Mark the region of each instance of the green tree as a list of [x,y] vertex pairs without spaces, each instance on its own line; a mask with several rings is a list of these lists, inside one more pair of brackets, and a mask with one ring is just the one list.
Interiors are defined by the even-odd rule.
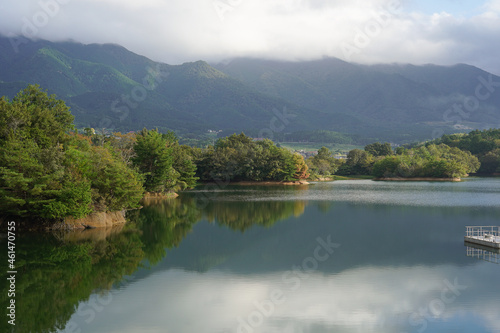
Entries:
[[500,149],[498,148],[493,150],[492,150],[481,156],[479,158],[481,165],[480,169],[479,171],[483,173],[496,173],[500,171]]
[[173,162],[172,155],[172,149],[167,147],[167,142],[157,130],[150,130],[144,129],[137,135],[137,141],[134,147],[134,151],[136,155],[132,160],[134,165],[144,177],[144,187],[146,191],[155,192],[162,192],[170,190],[172,188],[174,180],[168,177],[175,176],[172,166]]
[[219,139],[213,147],[207,147],[196,162],[198,169],[198,174],[201,179],[207,181],[227,182],[232,181],[288,181],[295,180],[307,174],[307,168],[302,157],[300,158],[296,156],[290,151],[284,148],[279,148],[270,140],[264,140],[256,142],[242,133]]
[[306,161],[311,172],[312,177],[327,176],[332,175],[336,173],[343,162],[337,159],[335,159],[331,151],[327,147],[323,147],[319,149],[317,154],[311,157]]
[[397,157],[393,156],[388,156],[383,159],[374,163],[372,171],[372,175],[377,178],[385,178],[398,177],[398,173],[396,172],[398,168],[401,164],[401,160]]
[[406,154],[404,153],[408,150],[404,147],[400,146],[401,147],[397,147],[395,151],[396,156],[397,155],[401,155]]
[[291,176],[292,180],[296,180],[305,179],[309,178],[308,167],[302,155],[295,153],[292,158],[295,169],[295,173]]
[[469,172],[475,172],[479,167],[479,160],[469,152],[465,152],[455,147],[450,147],[444,144],[439,145],[430,145],[406,150],[399,155],[391,156],[386,156],[385,158],[375,162],[372,172],[374,176],[379,178],[398,177],[408,178],[419,177],[450,178],[457,178],[466,176]]
[[110,150],[104,147],[94,146],[91,150],[89,155],[91,162],[91,172],[89,176],[93,192],[93,199],[94,205],[98,211],[115,211],[124,209],[139,208],[139,202],[143,196],[142,182],[140,176],[133,170],[129,168],[117,155],[113,155]]
[[173,168],[178,175],[176,185],[178,187],[182,190],[189,188],[193,188],[196,184],[199,178],[196,175],[197,166],[194,161],[194,153],[191,147],[184,145],[180,145],[175,133],[170,131],[161,136],[166,140],[168,147],[172,149]]
[[179,185],[182,190],[192,188],[195,186],[199,178],[195,176],[197,168],[193,161],[186,155],[179,154],[179,150],[174,153],[174,157],[181,155],[179,159],[175,159],[174,168],[179,174],[179,177],[177,181],[177,185]]
[[72,123],[74,118],[69,111],[69,109],[62,100],[56,99],[55,95],[49,95],[40,89],[39,85],[28,85],[28,87],[16,95],[10,104],[4,97],[2,97],[0,119],[1,137],[5,139],[10,136],[22,137],[34,141],[39,147],[44,148],[56,145],[63,142],[65,137],[65,133],[74,127]]
[[30,140],[10,139],[2,144],[0,148],[0,205],[2,212],[15,215],[26,216],[31,214],[36,215],[40,215],[44,205],[53,200],[58,194],[54,185],[56,175],[47,174],[39,158],[41,153],[41,149],[34,141]]
[[374,157],[383,156],[393,155],[391,144],[387,142],[383,144],[379,142],[376,142],[365,146],[364,150],[369,153]]
[[440,138],[427,143],[426,146],[444,144],[449,145],[447,146],[458,148],[463,151],[468,151],[478,158],[481,163],[480,168],[476,171],[479,173],[495,173],[498,167],[495,155],[496,155],[495,150],[500,149],[500,129],[491,129],[483,131],[475,130],[467,134],[463,133],[444,135]]
[[71,216],[76,218],[83,217],[96,210],[118,210],[136,207],[142,194],[142,188],[138,175],[127,166],[116,153],[105,147],[91,147],[89,137],[66,133],[74,126],[70,123],[73,118],[64,103],[40,90],[38,86],[29,86],[14,98],[11,102],[4,98],[0,98],[0,208],[3,215],[21,216],[26,218],[55,220]]
[[71,215],[78,217],[85,215],[90,211],[90,193],[89,184],[64,168],[63,164],[65,153],[62,144],[68,140],[65,132],[72,128],[72,123],[73,118],[64,102],[55,99],[55,96],[49,96],[38,87],[30,85],[22,91],[10,102],[4,98],[0,98],[0,205],[3,214],[53,219]]
[[347,156],[346,163],[342,165],[339,169],[338,173],[342,175],[370,175],[372,166],[374,162],[373,156],[369,153],[363,150],[358,149],[354,149],[349,152]]

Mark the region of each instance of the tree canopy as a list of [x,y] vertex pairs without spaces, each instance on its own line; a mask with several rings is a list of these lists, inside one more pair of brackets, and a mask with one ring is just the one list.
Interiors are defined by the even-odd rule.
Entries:
[[364,150],[369,153],[373,156],[375,157],[392,155],[393,153],[392,149],[391,144],[387,142],[383,144],[379,142],[376,142],[365,146]]
[[450,147],[444,144],[439,145],[432,145],[406,150],[402,155],[388,156],[374,163],[372,173],[374,177],[381,178],[402,177],[406,178],[421,177],[446,178],[458,178],[466,176],[469,173],[477,171],[480,164],[477,158],[470,153],[461,150],[455,147]]
[[41,90],[39,86],[31,85],[22,91],[11,101],[4,98],[0,98],[0,207],[2,214],[7,215],[48,219],[60,219],[68,216],[83,217],[94,211],[107,210],[118,210],[136,207],[142,194],[142,187],[139,176],[132,170],[109,148],[92,146],[84,137],[69,132],[72,128],[73,117],[65,103]]
[[205,181],[217,181],[221,180],[234,181],[290,181],[307,178],[309,176],[307,166],[302,156],[294,153],[284,148],[277,147],[271,140],[265,139],[261,141],[253,141],[253,139],[241,133],[242,134],[234,134],[228,137],[219,139],[214,146],[207,149],[202,153],[197,162],[198,168],[198,174],[201,179]]
[[306,162],[309,168],[311,174],[311,178],[317,178],[334,175],[338,171],[339,167],[345,162],[343,160],[337,159],[333,156],[332,152],[326,147],[323,147],[319,149],[317,154],[313,156],[308,158]]
[[481,164],[480,168],[476,171],[479,173],[491,174],[492,173],[500,173],[500,129],[491,129],[483,131],[475,130],[467,134],[462,133],[458,134],[444,135],[440,138],[427,143],[426,145],[435,144],[445,144],[451,147],[455,147],[465,151],[468,151],[477,157]]

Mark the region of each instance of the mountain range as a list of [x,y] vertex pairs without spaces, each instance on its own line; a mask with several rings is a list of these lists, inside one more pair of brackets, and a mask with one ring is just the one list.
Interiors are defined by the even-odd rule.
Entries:
[[320,130],[340,132],[359,140],[384,140],[401,143],[416,140],[425,140],[444,133],[496,127],[500,124],[500,78],[473,66],[462,64],[453,66],[388,64],[384,65],[364,65],[349,63],[334,58],[297,62],[243,58],[239,58],[212,65],[202,61],[171,65],[153,61],[114,44],[84,44],[73,42],[26,41],[18,45],[8,38],[0,36],[0,94],[11,98],[28,84],[37,84],[66,101],[75,117],[77,127],[105,128],[117,131],[137,130],[144,127],[174,130],[181,135],[203,134],[210,130],[228,133],[243,131],[254,136],[293,137],[293,133]]

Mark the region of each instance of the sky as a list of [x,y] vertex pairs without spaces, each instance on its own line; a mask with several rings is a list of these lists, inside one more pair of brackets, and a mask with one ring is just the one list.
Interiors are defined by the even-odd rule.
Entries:
[[190,61],[203,60],[214,63],[237,57],[256,57],[297,61],[333,57],[356,63],[399,63],[452,65],[458,63],[466,63],[500,75],[500,0],[330,0],[100,0],[0,0],[0,34],[11,37],[19,35],[33,39],[45,39],[53,41],[72,40],[83,43],[110,43],[119,44],[134,52],[165,63],[178,64]]
[[[220,271],[213,269],[203,273],[174,269],[158,272],[143,280],[139,280],[101,298],[94,294],[88,302],[81,302],[66,327],[65,333],[74,332],[95,332],[104,329],[111,333],[160,332],[309,332],[329,331],[340,332],[429,332],[451,332],[458,327],[475,333],[496,332],[500,322],[500,316],[490,300],[491,278],[495,273],[478,276],[476,264],[465,268],[452,265],[418,266],[412,267],[362,267],[344,270],[336,274],[313,272],[300,281],[296,290],[290,289],[291,285],[283,282],[284,272],[263,273],[252,276],[239,275],[228,270]],[[248,329],[243,328],[251,322],[251,314],[265,313],[261,305],[267,302],[268,314],[262,321]],[[476,294],[458,290],[456,296],[448,291],[443,293],[447,285],[444,281],[474,290]],[[268,302],[273,291],[281,291],[279,301],[272,307]],[[453,299],[438,308],[435,304],[445,297]],[[493,267],[495,264],[484,262],[480,265]],[[92,316],[92,307],[101,309]]]

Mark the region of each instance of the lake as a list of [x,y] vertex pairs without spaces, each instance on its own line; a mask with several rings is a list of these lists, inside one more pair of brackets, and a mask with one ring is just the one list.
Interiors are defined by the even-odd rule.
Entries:
[[466,246],[463,239],[466,225],[500,225],[500,178],[471,178],[461,182],[379,182],[364,180],[315,183],[308,186],[204,186],[182,193],[178,199],[146,203],[143,209],[129,214],[130,224],[105,231],[89,230],[83,232],[18,235],[17,319],[15,332],[131,332],[208,332],[269,333],[278,332],[303,333],[345,332],[500,332],[500,254]]

